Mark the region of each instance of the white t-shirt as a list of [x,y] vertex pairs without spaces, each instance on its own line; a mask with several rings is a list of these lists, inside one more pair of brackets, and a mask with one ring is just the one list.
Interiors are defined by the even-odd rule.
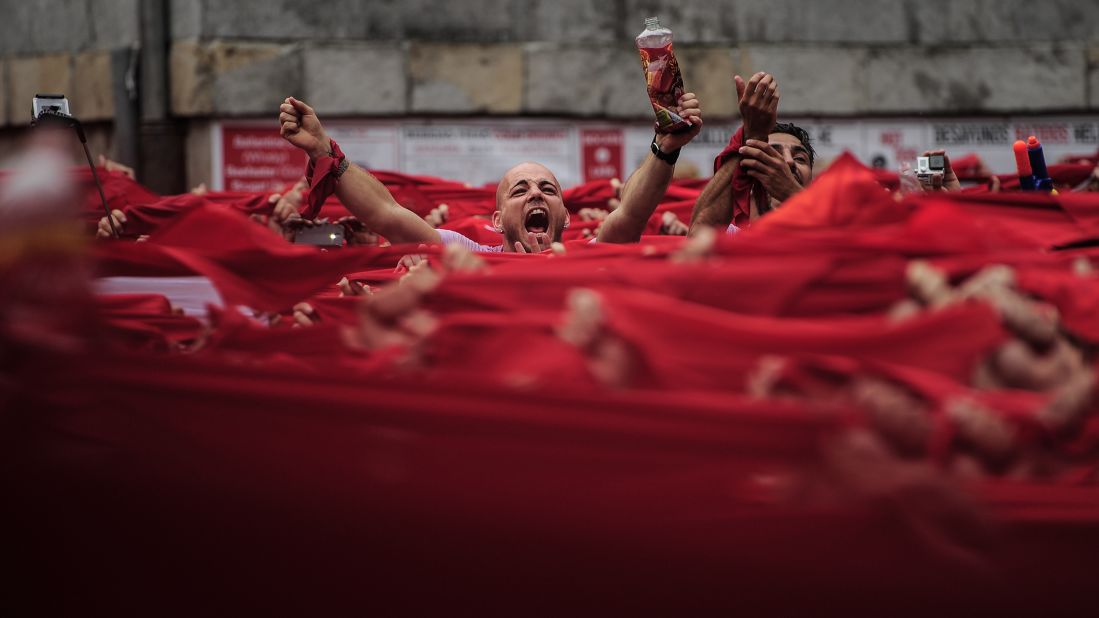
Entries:
[[450,245],[454,244],[462,246],[473,252],[503,252],[503,245],[495,246],[484,245],[476,242],[469,238],[455,231],[443,229],[436,229],[440,236],[441,243],[444,245]]

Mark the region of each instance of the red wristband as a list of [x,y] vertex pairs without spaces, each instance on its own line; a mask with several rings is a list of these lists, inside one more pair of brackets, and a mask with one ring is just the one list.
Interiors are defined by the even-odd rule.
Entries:
[[304,219],[314,219],[319,213],[326,199],[334,193],[337,185],[339,176],[345,168],[340,168],[346,158],[339,146],[334,140],[330,140],[330,155],[319,157],[314,161],[310,161],[307,167],[306,176],[310,186],[305,203],[306,207],[304,211],[300,213]]

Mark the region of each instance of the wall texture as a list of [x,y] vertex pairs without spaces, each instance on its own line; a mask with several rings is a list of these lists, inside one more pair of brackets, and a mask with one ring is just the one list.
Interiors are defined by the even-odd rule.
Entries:
[[[1099,110],[1099,2],[1092,0],[572,0],[533,2],[525,0],[331,0],[321,3],[281,0],[158,0],[166,9],[170,38],[167,65],[171,114],[186,121],[227,116],[272,116],[285,95],[299,96],[328,116],[387,116],[409,114],[528,114],[620,118],[646,117],[650,113],[643,94],[639,66],[632,40],[648,15],[657,15],[674,30],[688,88],[700,93],[708,117],[719,118],[737,115],[731,74],[766,70],[777,74],[783,94],[782,112],[800,115],[1032,113]],[[33,4],[5,0],[0,28],[0,127],[20,127],[29,121],[29,98],[37,91],[69,92],[76,113],[88,121],[110,121],[115,111],[118,70],[112,82],[112,64],[140,40],[139,8],[148,0],[40,0]]]

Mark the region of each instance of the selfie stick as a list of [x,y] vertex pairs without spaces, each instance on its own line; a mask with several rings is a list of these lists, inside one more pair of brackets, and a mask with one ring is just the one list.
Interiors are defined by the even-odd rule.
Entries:
[[81,143],[105,212],[107,220],[114,238],[118,240],[119,234],[114,224],[108,204],[88,148],[85,133],[80,122],[73,116],[54,110],[46,109],[41,112],[35,121],[39,123],[46,121],[59,123],[75,129],[77,136]]

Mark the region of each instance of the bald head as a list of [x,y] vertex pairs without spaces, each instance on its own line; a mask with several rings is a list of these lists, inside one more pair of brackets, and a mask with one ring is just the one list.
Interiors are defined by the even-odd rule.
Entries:
[[498,186],[496,194],[496,208],[500,209],[508,192],[524,182],[537,185],[547,181],[556,186],[558,193],[560,192],[560,184],[553,173],[544,165],[534,162],[523,162],[505,172]]
[[560,184],[556,177],[546,166],[532,162],[524,162],[510,169],[503,175],[496,193],[496,211],[493,216],[493,225],[505,236],[505,250],[510,250],[515,242],[527,244],[528,234],[548,235],[554,242],[560,240],[562,230],[568,224],[569,216],[564,204]]

